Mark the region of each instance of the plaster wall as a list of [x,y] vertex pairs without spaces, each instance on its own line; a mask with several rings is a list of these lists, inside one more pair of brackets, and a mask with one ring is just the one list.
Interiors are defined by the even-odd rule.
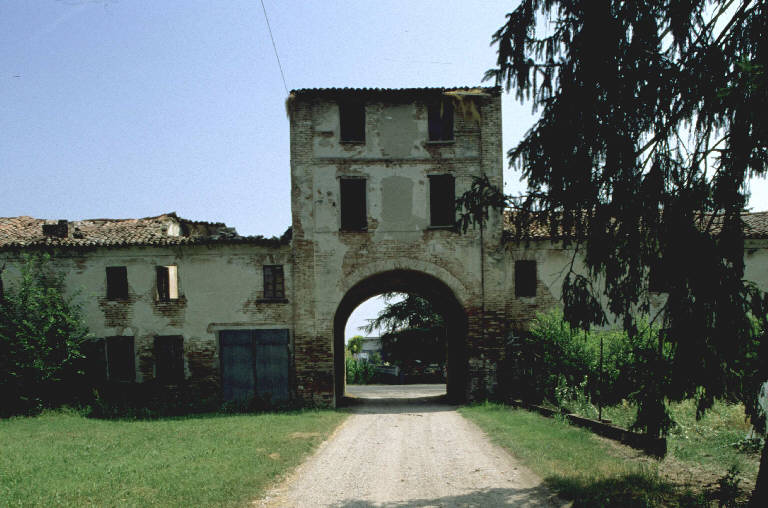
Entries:
[[[133,336],[136,359],[136,382],[153,380],[155,370],[153,349],[154,337],[160,335],[181,335],[184,339],[185,377],[198,382],[206,381],[216,385],[219,377],[218,348],[218,331],[224,329],[251,328],[287,328],[291,330],[292,312],[290,297],[292,275],[289,246],[269,247],[247,244],[214,244],[198,246],[101,248],[85,251],[60,250],[53,253],[51,268],[64,276],[64,289],[81,303],[87,325],[93,337]],[[277,302],[263,300],[263,268],[264,264],[284,266],[286,300]],[[155,266],[177,265],[178,269],[179,299],[164,302],[157,300]],[[107,300],[106,268],[110,266],[125,266],[127,270],[128,298],[124,300]],[[3,276],[7,288],[19,278],[19,257],[6,253],[9,263]]]

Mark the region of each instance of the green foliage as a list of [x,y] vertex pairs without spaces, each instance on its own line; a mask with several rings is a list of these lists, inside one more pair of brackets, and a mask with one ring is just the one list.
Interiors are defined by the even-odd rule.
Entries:
[[376,362],[363,359],[357,359],[350,355],[346,355],[345,358],[346,378],[347,384],[369,384],[374,381]]
[[49,265],[50,258],[49,254],[33,254],[24,256],[20,280],[7,288],[0,302],[0,416],[7,416],[14,413],[36,411],[43,407],[69,402],[74,397],[82,394],[82,369],[80,347],[87,335],[79,304],[62,292],[62,276],[53,272]]
[[[441,366],[445,364],[447,339],[444,318],[440,313],[436,312],[429,300],[415,294],[388,293],[383,295],[386,304],[375,319],[370,320],[364,329],[369,333],[376,329],[382,329],[382,356],[385,361],[401,366],[417,360],[423,363],[436,363]],[[403,297],[396,301],[392,301],[399,296]]]
[[353,337],[348,341],[347,345],[347,349],[350,353],[355,354],[360,353],[362,349],[362,344],[364,337],[358,335]]
[[[696,397],[700,415],[718,397],[741,398],[761,431],[765,428],[754,400],[760,383],[768,378],[768,311],[765,295],[744,281],[744,226],[741,216],[747,204],[749,178],[765,175],[768,169],[768,117],[759,112],[768,109],[765,74],[768,52],[763,41],[768,29],[768,3],[726,0],[675,2],[656,0],[643,3],[642,9],[625,0],[520,1],[492,39],[498,46],[498,64],[485,75],[542,111],[541,118],[508,154],[510,163],[518,166],[529,187],[524,195],[502,198],[479,179],[463,209],[478,223],[486,215],[480,200],[493,207],[511,206],[517,239],[526,239],[533,221],[545,224],[553,236],[581,251],[587,273],[568,267],[562,294],[569,323],[586,329],[604,320],[603,310],[619,318],[630,340],[641,334],[640,324],[650,310],[648,267],[657,267],[668,288],[660,313],[656,352],[645,350],[637,359],[649,370],[640,377],[638,424],[654,433],[663,433],[670,426],[664,400]],[[757,347],[749,314],[762,321]],[[604,285],[597,289],[585,281],[603,279]],[[762,360],[744,362],[755,349]],[[598,308],[600,292],[606,297],[607,306]]]

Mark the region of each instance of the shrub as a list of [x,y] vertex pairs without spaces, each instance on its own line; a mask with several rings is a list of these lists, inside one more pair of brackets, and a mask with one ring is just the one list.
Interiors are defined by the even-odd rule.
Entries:
[[0,300],[0,416],[8,416],[12,414],[35,412],[47,406],[52,406],[72,401],[83,393],[81,344],[87,336],[87,329],[83,321],[80,308],[73,298],[65,296],[61,290],[62,276],[53,272],[49,265],[50,255],[46,254],[24,255],[20,280],[6,289]]

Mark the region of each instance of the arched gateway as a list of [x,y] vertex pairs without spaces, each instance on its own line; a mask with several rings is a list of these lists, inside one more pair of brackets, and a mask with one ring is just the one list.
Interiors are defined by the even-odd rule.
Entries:
[[456,402],[464,402],[466,395],[466,364],[467,318],[465,310],[449,286],[434,276],[418,271],[403,269],[397,269],[372,275],[353,285],[346,293],[339,304],[334,318],[335,390],[337,398],[345,393],[345,326],[352,311],[361,303],[369,298],[385,292],[399,292],[416,294],[429,300],[436,312],[440,313],[445,319],[447,335],[447,395],[449,400]]
[[496,366],[502,354],[505,329],[505,257],[501,251],[502,217],[492,217],[486,228],[461,233],[455,229],[455,197],[470,188],[473,177],[487,176],[492,183],[502,187],[500,98],[498,89],[314,89],[293,91],[288,104],[291,127],[293,334],[296,394],[308,403],[333,406],[344,393],[344,326],[352,310],[366,298],[388,291],[412,292],[427,297],[449,321],[448,396],[458,401],[488,396],[496,389]]

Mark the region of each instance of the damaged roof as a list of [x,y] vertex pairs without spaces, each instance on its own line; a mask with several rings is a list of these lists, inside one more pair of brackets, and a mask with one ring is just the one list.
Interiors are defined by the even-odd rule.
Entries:
[[[742,214],[742,219],[744,223],[744,235],[746,239],[763,239],[768,238],[768,212],[754,212]],[[552,235],[549,223],[545,218],[540,218],[534,217],[527,226],[528,230],[528,235],[520,235],[526,238],[535,240],[558,239],[560,235]],[[504,235],[507,240],[514,240],[517,235],[517,228],[515,222],[515,212],[511,210],[504,211]],[[710,230],[714,233],[718,233],[722,221],[721,217],[715,217]]]
[[441,93],[453,91],[465,92],[470,93],[474,92],[491,93],[500,93],[500,87],[466,86],[459,86],[457,87],[427,87],[405,88],[337,88],[333,87],[329,88],[304,88],[291,90],[290,95],[331,95],[356,94],[404,94]]
[[179,217],[172,211],[158,216],[134,219],[91,219],[75,221],[39,219],[27,216],[0,218],[0,249],[8,249],[32,247],[111,247],[134,246],[161,246],[224,243],[246,243],[275,245],[288,242],[287,235],[282,238],[265,238],[261,236],[242,236],[225,224],[190,220]]

